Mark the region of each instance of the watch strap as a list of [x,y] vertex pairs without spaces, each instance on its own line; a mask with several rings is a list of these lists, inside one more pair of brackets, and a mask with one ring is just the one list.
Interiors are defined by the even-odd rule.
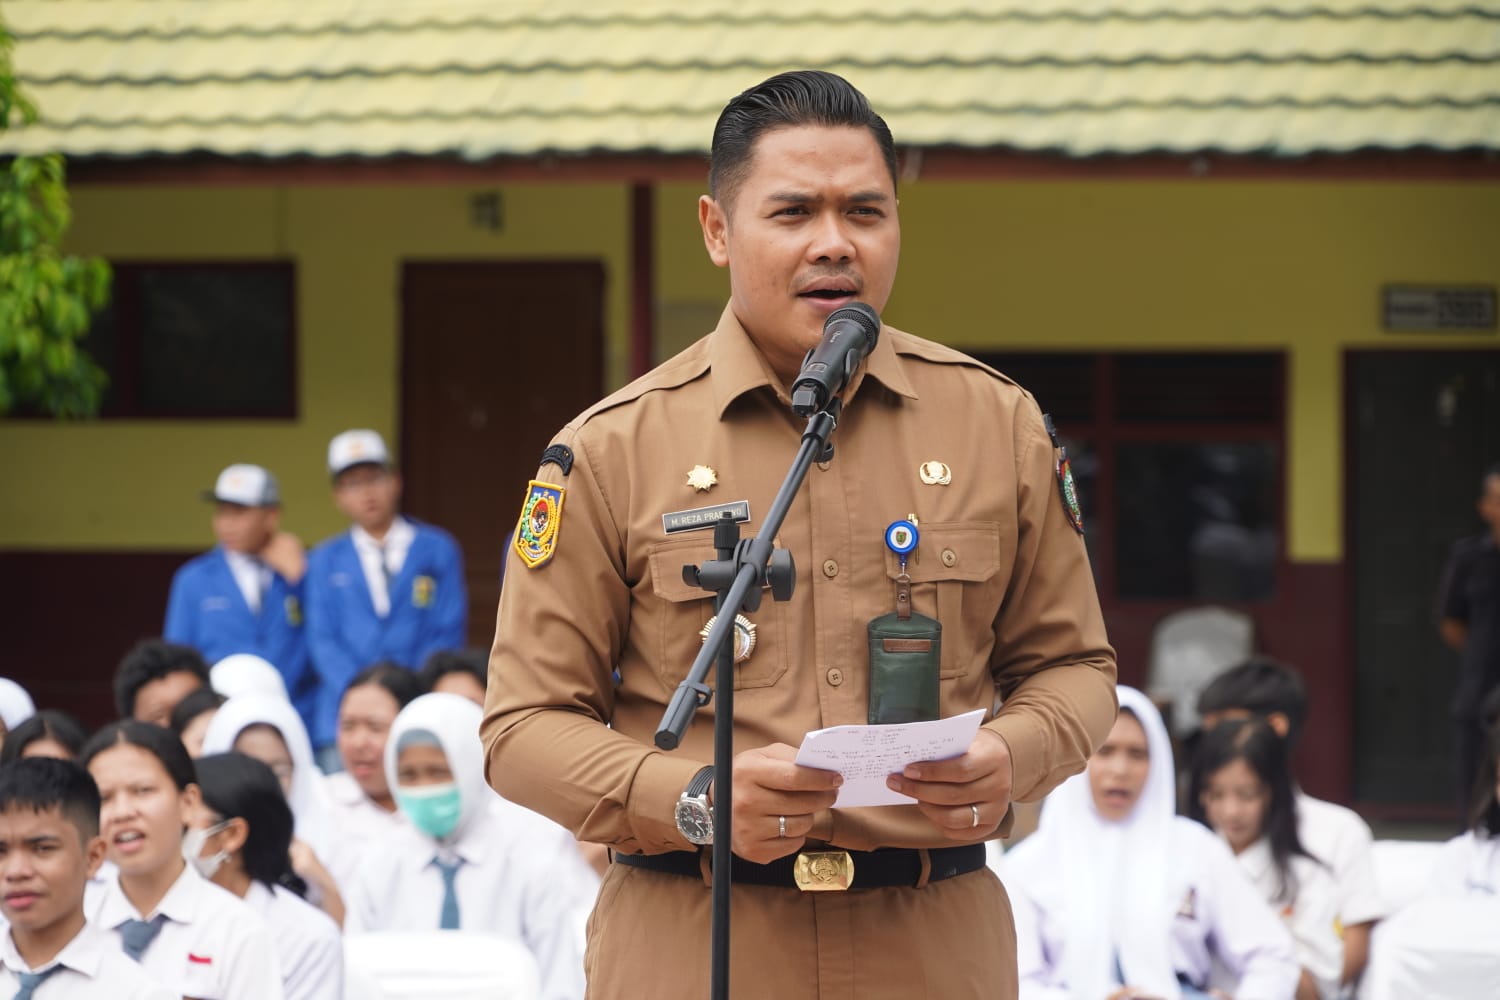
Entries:
[[683,794],[683,798],[697,798],[706,794],[714,779],[714,768],[711,764],[699,770],[689,782]]

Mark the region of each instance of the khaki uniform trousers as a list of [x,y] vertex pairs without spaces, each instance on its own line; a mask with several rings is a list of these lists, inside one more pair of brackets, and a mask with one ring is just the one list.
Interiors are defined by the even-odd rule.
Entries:
[[[1010,903],[997,877],[988,867],[926,886],[826,892],[736,883],[731,890],[731,1000],[1015,1000],[1018,991],[1015,931]],[[711,890],[701,879],[613,864],[605,876],[588,928],[586,964],[589,1000],[706,1000],[710,995]]]

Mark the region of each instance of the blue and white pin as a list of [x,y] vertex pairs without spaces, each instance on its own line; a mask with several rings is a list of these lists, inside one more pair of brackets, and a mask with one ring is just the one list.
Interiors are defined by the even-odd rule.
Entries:
[[885,532],[885,544],[898,557],[901,574],[906,575],[908,557],[917,547],[919,540],[919,529],[913,520],[899,519],[890,523]]

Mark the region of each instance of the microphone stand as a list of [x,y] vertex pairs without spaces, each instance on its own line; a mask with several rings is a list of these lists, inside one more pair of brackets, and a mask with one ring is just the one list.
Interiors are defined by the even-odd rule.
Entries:
[[[789,601],[795,585],[795,568],[790,551],[774,548],[774,540],[813,462],[829,462],[834,451],[828,440],[836,426],[843,402],[835,396],[825,408],[809,416],[797,455],[754,540],[741,539],[739,526],[728,513],[715,526],[716,560],[682,567],[685,582],[716,593],[716,617],[690,670],[673,695],[655,737],[656,746],[669,751],[677,748],[697,709],[708,704],[717,691],[719,702],[714,711],[714,841],[712,847],[711,906],[711,998],[727,1000],[729,993],[730,916],[732,821],[733,701],[734,619],[742,611],[758,611],[764,583],[769,583],[774,601]],[[710,662],[717,662],[716,681],[712,689],[704,683]]]

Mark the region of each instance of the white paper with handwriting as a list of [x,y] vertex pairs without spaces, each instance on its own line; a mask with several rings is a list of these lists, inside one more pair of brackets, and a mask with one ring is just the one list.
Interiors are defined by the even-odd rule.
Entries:
[[915,801],[912,797],[888,789],[886,778],[915,762],[947,759],[964,754],[972,743],[985,714],[984,710],[978,709],[961,715],[933,721],[892,725],[841,725],[807,733],[798,751],[796,763],[810,767],[837,771],[845,777],[834,808],[909,804]]

